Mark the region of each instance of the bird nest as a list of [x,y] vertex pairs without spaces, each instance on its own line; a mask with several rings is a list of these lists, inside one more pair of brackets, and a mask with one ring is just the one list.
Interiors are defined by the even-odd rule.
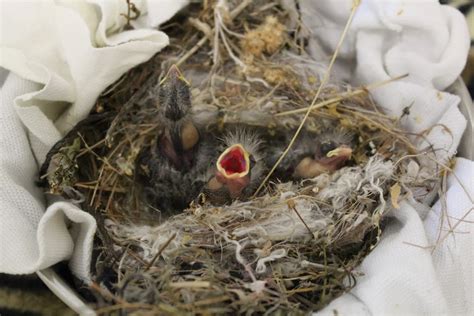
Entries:
[[[62,197],[92,214],[98,222],[92,268],[93,282],[88,285],[99,312],[108,313],[119,310],[131,313],[147,312],[160,314],[267,313],[278,312],[299,314],[317,310],[355,285],[358,265],[376,244],[390,210],[396,210],[400,197],[407,191],[414,200],[422,201],[438,182],[416,160],[415,147],[400,126],[400,118],[388,117],[368,96],[367,87],[356,89],[337,81],[324,85],[323,77],[328,67],[306,55],[301,25],[290,9],[265,1],[215,3],[193,4],[163,27],[172,40],[169,47],[146,63],[131,70],[100,96],[90,116],[73,128],[49,153],[41,173],[48,192]],[[342,148],[346,149],[344,159],[338,159]],[[306,113],[305,125],[298,130]],[[185,107],[188,99],[193,106]]]

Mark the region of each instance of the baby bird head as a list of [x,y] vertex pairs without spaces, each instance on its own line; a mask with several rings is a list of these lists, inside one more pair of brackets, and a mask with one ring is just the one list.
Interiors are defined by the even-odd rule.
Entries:
[[225,148],[221,153],[216,162],[215,170],[215,174],[209,181],[207,185],[207,191],[213,195],[217,194],[227,196],[231,199],[244,198],[250,196],[252,189],[258,185],[264,171],[263,164],[259,151],[261,143],[257,136],[245,131],[231,134],[224,139]]
[[349,144],[335,142],[333,141],[329,141],[321,143],[320,148],[321,157],[318,159],[319,163],[327,166],[329,170],[333,171],[340,168],[351,158],[352,154],[352,149]]
[[159,86],[158,97],[161,110],[162,109],[164,117],[172,121],[177,121],[185,117],[191,107],[190,87],[189,83],[185,78],[177,66],[173,64],[170,68],[164,78],[160,81]]
[[326,132],[320,135],[315,143],[316,149],[313,156],[303,158],[295,168],[295,177],[300,178],[313,178],[323,173],[335,171],[343,167],[352,156],[353,136],[348,132],[340,130],[334,130],[336,131]]

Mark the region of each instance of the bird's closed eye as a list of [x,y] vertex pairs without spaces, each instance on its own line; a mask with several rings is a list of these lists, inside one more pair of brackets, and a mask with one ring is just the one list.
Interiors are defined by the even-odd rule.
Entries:
[[320,148],[321,152],[322,155],[326,155],[329,152],[337,148],[336,144],[332,141],[327,141],[329,142],[324,142],[322,143]]

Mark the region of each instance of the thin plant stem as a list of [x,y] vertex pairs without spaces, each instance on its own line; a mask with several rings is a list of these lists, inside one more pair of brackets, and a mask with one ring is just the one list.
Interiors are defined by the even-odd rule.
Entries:
[[330,62],[327,70],[324,75],[323,79],[312,101],[310,106],[306,111],[305,115],[301,122],[287,147],[278,160],[267,175],[258,188],[254,194],[253,197],[257,196],[276,169],[287,155],[299,135],[316,103],[324,86],[326,85],[330,77],[331,70],[334,64],[340,49],[348,31],[352,22],[354,16],[360,4],[360,1],[354,1],[353,4],[350,15],[345,26]]

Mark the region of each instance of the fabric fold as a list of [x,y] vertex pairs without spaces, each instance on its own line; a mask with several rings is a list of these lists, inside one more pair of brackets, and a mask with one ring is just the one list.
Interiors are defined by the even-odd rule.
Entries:
[[0,109],[0,217],[0,272],[16,274],[31,273],[50,266],[62,260],[69,260],[72,272],[85,281],[89,279],[92,242],[96,223],[92,216],[69,203],[56,203],[46,208],[43,194],[36,184],[38,168],[49,149],[71,128],[79,121],[87,116],[101,92],[131,68],[146,61],[168,44],[169,40],[166,34],[150,27],[146,22],[150,19],[157,25],[166,21],[187,2],[170,3],[162,1],[161,18],[147,18],[147,2],[136,2],[142,14],[142,28],[121,32],[127,21],[123,15],[127,13],[126,2],[121,0],[108,1],[94,0],[88,2],[47,0],[9,2],[2,5],[2,28],[12,32],[3,32],[0,40],[1,66],[11,72],[2,89],[2,103]]

